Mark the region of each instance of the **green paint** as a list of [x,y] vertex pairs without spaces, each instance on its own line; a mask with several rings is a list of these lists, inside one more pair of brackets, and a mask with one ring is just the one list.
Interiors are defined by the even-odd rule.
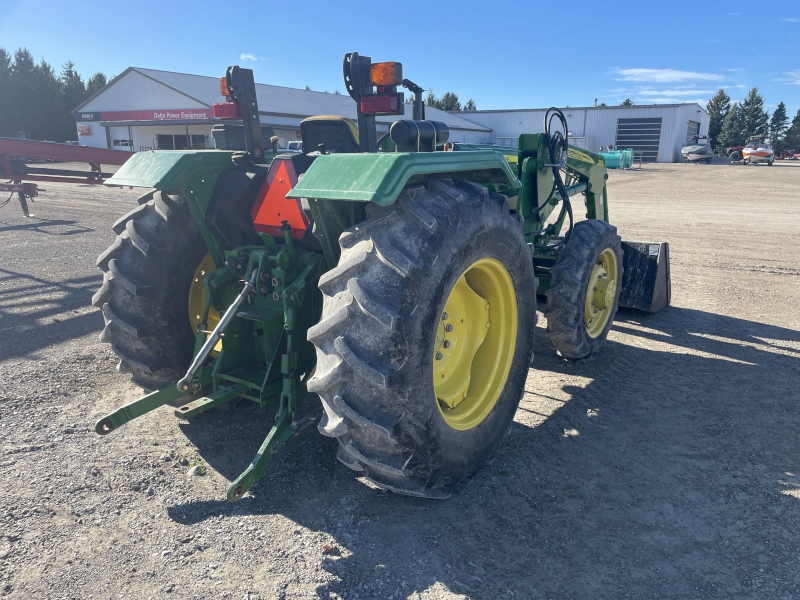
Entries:
[[[173,383],[158,391],[153,392],[126,405],[103,417],[95,424],[95,432],[103,436],[107,434],[128,422],[168,403],[183,397],[186,393],[177,390],[177,386]],[[203,385],[208,385],[212,379],[209,369],[204,369],[198,377]]]
[[109,186],[127,186],[153,188],[169,194],[178,196],[186,202],[217,267],[223,266],[224,244],[214,236],[205,223],[205,218],[218,175],[233,166],[232,159],[234,152],[218,150],[187,150],[185,151],[160,151],[140,152],[133,155],[105,184]]
[[236,386],[234,385],[221,388],[215,392],[207,396],[200,398],[180,407],[174,411],[176,417],[187,420],[224,403],[234,399],[247,390],[247,386],[242,385]]
[[422,182],[431,178],[447,178],[508,185],[517,188],[521,185],[502,154],[491,149],[466,152],[347,154],[333,154],[320,156],[311,165],[297,185],[287,194],[288,198],[312,198],[320,200],[334,200],[372,202],[382,206],[392,205],[408,183]]

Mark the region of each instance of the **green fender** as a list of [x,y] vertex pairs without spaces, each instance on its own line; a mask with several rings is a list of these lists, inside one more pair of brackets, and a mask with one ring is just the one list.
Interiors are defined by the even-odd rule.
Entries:
[[153,188],[167,192],[185,189],[199,174],[208,175],[212,187],[217,175],[224,170],[232,166],[231,157],[234,153],[230,151],[210,150],[168,151],[149,151],[136,153],[104,184],[110,186],[127,186]]
[[442,152],[351,154],[332,154],[319,156],[311,165],[295,187],[287,194],[287,198],[307,198],[319,200],[333,200],[370,202],[383,206],[392,205],[407,184],[434,178],[474,181],[481,184],[500,184],[519,189],[520,184],[502,153],[491,150],[477,150],[466,152]]
[[135,154],[104,184],[108,186],[126,186],[152,188],[165,192],[178,193],[187,203],[217,267],[222,266],[224,259],[224,249],[220,241],[210,232],[205,223],[205,216],[218,175],[233,166],[232,159],[234,152],[219,150],[200,150],[168,151],[139,152]]

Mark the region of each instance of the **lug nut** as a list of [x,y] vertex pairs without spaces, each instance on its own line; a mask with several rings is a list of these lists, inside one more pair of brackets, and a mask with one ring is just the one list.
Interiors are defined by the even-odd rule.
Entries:
[[449,316],[447,312],[443,312],[442,315],[441,319],[444,321],[446,321],[447,320]]
[[440,352],[436,352],[435,358],[437,359],[435,360],[442,360],[443,358],[443,354]]
[[445,348],[449,348],[451,345],[450,341],[449,340],[445,340],[443,343],[443,347]]
[[453,328],[452,324],[447,324],[445,327],[445,331],[449,332],[453,330]]

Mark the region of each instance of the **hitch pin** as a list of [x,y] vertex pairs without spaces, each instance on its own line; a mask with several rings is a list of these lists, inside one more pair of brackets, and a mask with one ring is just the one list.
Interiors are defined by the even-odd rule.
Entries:
[[198,353],[192,362],[186,374],[177,384],[178,390],[184,392],[191,391],[196,393],[199,389],[195,390],[196,384],[196,374],[219,340],[222,337],[225,330],[234,317],[239,307],[251,293],[255,292],[255,281],[258,269],[254,269],[249,281],[246,281],[244,289],[242,291],[228,308],[211,334],[207,339]]

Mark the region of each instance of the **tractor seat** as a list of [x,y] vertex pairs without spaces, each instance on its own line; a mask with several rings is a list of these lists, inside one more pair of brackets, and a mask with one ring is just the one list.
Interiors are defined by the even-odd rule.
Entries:
[[326,152],[335,153],[359,153],[359,138],[357,126],[351,119],[335,115],[322,115],[309,117],[300,122],[300,126],[304,152],[308,153],[317,151],[319,144],[324,144]]

